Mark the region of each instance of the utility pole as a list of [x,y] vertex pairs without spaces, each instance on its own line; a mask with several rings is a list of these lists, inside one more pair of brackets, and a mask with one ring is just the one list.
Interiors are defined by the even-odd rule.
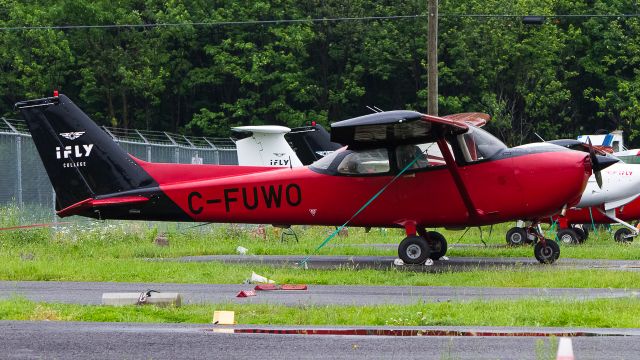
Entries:
[[428,96],[427,113],[430,115],[438,115],[438,57],[437,53],[438,23],[438,0],[428,0],[428,63]]

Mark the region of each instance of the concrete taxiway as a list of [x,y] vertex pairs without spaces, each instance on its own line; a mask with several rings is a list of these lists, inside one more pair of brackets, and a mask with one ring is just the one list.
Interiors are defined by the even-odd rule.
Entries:
[[93,305],[100,304],[103,293],[124,292],[141,292],[151,289],[162,292],[177,292],[183,295],[183,303],[192,304],[223,303],[269,303],[293,306],[302,305],[370,305],[393,304],[412,304],[426,302],[519,299],[526,298],[574,299],[579,300],[602,298],[640,297],[640,289],[564,288],[519,288],[428,286],[343,286],[309,285],[307,290],[271,291],[257,291],[255,296],[244,298],[235,297],[239,291],[253,289],[256,285],[246,284],[196,284],[73,282],[0,281],[0,300],[15,297],[23,297],[37,302],[69,303]]

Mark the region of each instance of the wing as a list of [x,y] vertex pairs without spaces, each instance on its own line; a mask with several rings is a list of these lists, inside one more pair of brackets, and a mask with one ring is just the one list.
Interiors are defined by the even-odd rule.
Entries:
[[331,141],[347,145],[352,149],[358,149],[384,147],[389,145],[414,144],[433,142],[444,135],[449,133],[456,134],[463,133],[468,130],[469,126],[466,122],[440,117],[422,114],[418,112],[402,110],[403,111],[390,111],[371,114],[338,122],[331,124]]
[[477,127],[481,127],[485,125],[490,120],[491,116],[485,113],[473,112],[467,113],[460,113],[443,116],[443,118],[459,122],[463,122]]

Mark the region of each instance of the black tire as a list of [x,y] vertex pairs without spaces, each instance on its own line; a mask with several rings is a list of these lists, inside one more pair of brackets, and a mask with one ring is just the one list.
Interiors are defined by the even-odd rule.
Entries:
[[506,241],[508,245],[515,246],[521,246],[526,244],[527,240],[527,231],[523,228],[517,227],[513,227],[506,233]]
[[560,247],[555,241],[548,239],[545,240],[546,246],[543,246],[540,241],[535,244],[534,249],[534,254],[536,258],[540,263],[547,264],[551,264],[559,258],[560,254]]
[[572,229],[576,232],[577,236],[578,243],[583,243],[587,240],[588,236],[588,231],[582,230],[584,229],[580,227],[576,227]]
[[557,237],[559,242],[566,245],[578,244],[579,242],[579,236],[576,230],[577,229],[569,228],[567,229],[560,229],[557,233]]
[[424,237],[429,245],[431,253],[429,257],[434,260],[438,260],[442,257],[446,255],[447,249],[447,242],[444,236],[438,232],[432,231],[428,231]]
[[428,259],[430,255],[430,251],[429,246],[427,242],[423,237],[419,236],[409,236],[402,240],[398,248],[398,255],[401,260],[406,264],[420,264],[424,263]]
[[619,228],[614,234],[614,238],[616,242],[627,243],[631,242],[633,241],[633,237],[627,237],[627,236],[632,234],[632,231],[627,228]]
[[[590,224],[580,224],[574,227],[577,229],[580,229],[584,234],[581,241],[582,242],[586,241],[588,238],[590,233],[590,229],[592,229],[592,225]],[[579,238],[581,234],[578,232]]]

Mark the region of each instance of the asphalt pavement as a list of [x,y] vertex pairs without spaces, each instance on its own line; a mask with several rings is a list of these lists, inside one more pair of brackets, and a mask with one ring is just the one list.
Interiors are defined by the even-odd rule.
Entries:
[[[325,269],[345,267],[382,269],[395,268],[408,271],[421,272],[465,271],[479,269],[513,268],[549,266],[560,269],[600,269],[634,271],[640,271],[640,260],[616,260],[560,258],[554,264],[548,265],[541,264],[533,257],[529,258],[489,257],[453,257],[448,260],[435,261],[432,266],[414,265],[406,265],[398,266],[394,265],[395,257],[387,256],[311,256],[306,263],[306,268]],[[201,256],[188,256],[175,258],[149,259],[151,261],[200,262],[212,262],[256,264],[279,266],[301,266],[305,256],[275,255],[205,255]]]
[[[163,359],[257,359],[424,359],[555,359],[557,338],[540,336],[366,336],[239,334],[232,330],[245,327],[216,327],[209,325],[102,323],[55,322],[28,322],[0,321],[0,355],[5,359]],[[598,336],[578,336],[572,338],[573,350],[576,359],[637,359],[640,352],[640,343],[637,331],[609,330],[610,335]],[[508,332],[510,328],[457,328],[450,328],[472,334],[494,330]],[[533,328],[534,331],[555,333],[568,331],[583,332],[592,329],[547,329]]]
[[200,284],[72,282],[36,281],[0,281],[0,300],[15,297],[23,297],[34,301],[43,302],[94,305],[101,304],[102,293],[125,292],[141,292],[151,289],[162,292],[177,292],[182,294],[183,304],[236,303],[262,303],[281,304],[290,306],[307,305],[370,305],[393,304],[413,304],[423,302],[465,301],[480,300],[497,300],[527,298],[574,299],[580,300],[600,298],[640,297],[640,289],[586,288],[514,288],[480,287],[428,286],[343,286],[309,285],[307,290],[298,290],[256,291],[256,296],[241,298],[235,297],[240,291],[254,289],[255,285],[247,284]]

